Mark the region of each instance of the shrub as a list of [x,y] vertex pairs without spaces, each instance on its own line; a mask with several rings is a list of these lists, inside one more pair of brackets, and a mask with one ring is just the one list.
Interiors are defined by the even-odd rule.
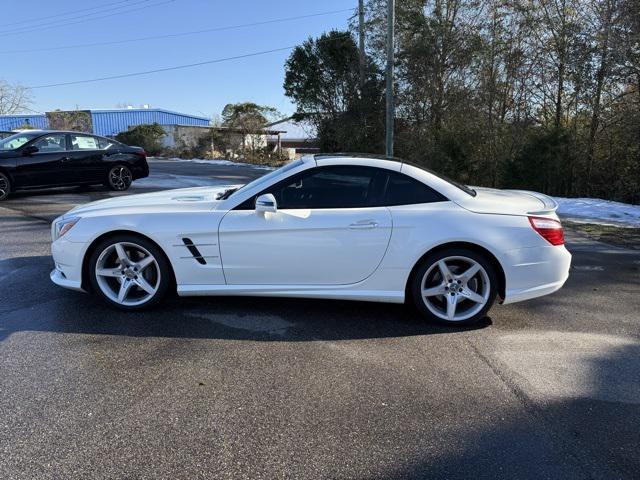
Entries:
[[157,123],[152,124],[144,124],[131,127],[126,132],[122,132],[116,135],[115,139],[128,145],[141,147],[150,155],[157,155],[161,153],[163,149],[161,140],[166,134],[163,128]]

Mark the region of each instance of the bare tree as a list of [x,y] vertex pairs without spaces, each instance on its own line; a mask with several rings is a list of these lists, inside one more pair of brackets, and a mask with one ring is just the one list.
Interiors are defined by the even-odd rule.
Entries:
[[28,109],[32,102],[32,97],[29,88],[18,84],[11,84],[3,80],[0,80],[0,114],[13,114],[22,112]]

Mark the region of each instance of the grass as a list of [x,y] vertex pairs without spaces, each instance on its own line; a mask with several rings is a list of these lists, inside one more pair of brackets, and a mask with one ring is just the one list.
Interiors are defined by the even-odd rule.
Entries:
[[640,228],[634,228],[618,227],[607,225],[602,225],[590,223],[582,223],[567,221],[563,221],[563,226],[574,231],[584,234],[598,241],[616,246],[640,250]]

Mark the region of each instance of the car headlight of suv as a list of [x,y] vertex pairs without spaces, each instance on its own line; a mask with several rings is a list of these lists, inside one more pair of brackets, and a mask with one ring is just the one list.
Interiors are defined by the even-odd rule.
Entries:
[[52,230],[52,241],[55,241],[66,234],[80,219],[79,217],[71,217],[67,218],[63,218],[59,220],[55,221]]

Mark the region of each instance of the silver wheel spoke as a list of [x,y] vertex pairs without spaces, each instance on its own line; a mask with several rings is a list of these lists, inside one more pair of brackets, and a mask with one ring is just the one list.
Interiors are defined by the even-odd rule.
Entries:
[[128,294],[130,290],[133,285],[132,281],[128,279],[124,279],[120,287],[118,295],[118,300],[121,304],[125,301]]
[[453,320],[455,316],[457,303],[457,295],[446,295],[447,310],[446,313],[447,317],[449,320]]
[[452,275],[447,265],[444,260],[440,260],[438,263],[438,267],[445,281],[448,281],[451,277],[452,279]]
[[140,260],[137,264],[140,272],[141,272],[147,267],[154,262],[154,258],[152,256],[148,256]]
[[127,266],[131,264],[131,262],[124,248],[121,243],[116,243],[115,246],[118,258],[123,266]]
[[105,277],[121,277],[122,273],[120,268],[101,268],[96,270],[97,275]]
[[444,295],[446,291],[445,292],[445,287],[444,283],[437,286],[425,289],[421,292],[424,297],[430,297],[440,295]]
[[479,272],[481,268],[479,264],[475,263],[472,266],[460,275],[457,277],[462,280],[466,283],[467,282],[475,275]]
[[473,291],[468,289],[465,289],[461,291],[460,290],[459,295],[476,303],[484,303],[484,297]]
[[156,291],[156,290],[144,277],[140,276],[135,280],[135,284],[139,286],[141,288],[147,293],[151,295],[153,295]]

